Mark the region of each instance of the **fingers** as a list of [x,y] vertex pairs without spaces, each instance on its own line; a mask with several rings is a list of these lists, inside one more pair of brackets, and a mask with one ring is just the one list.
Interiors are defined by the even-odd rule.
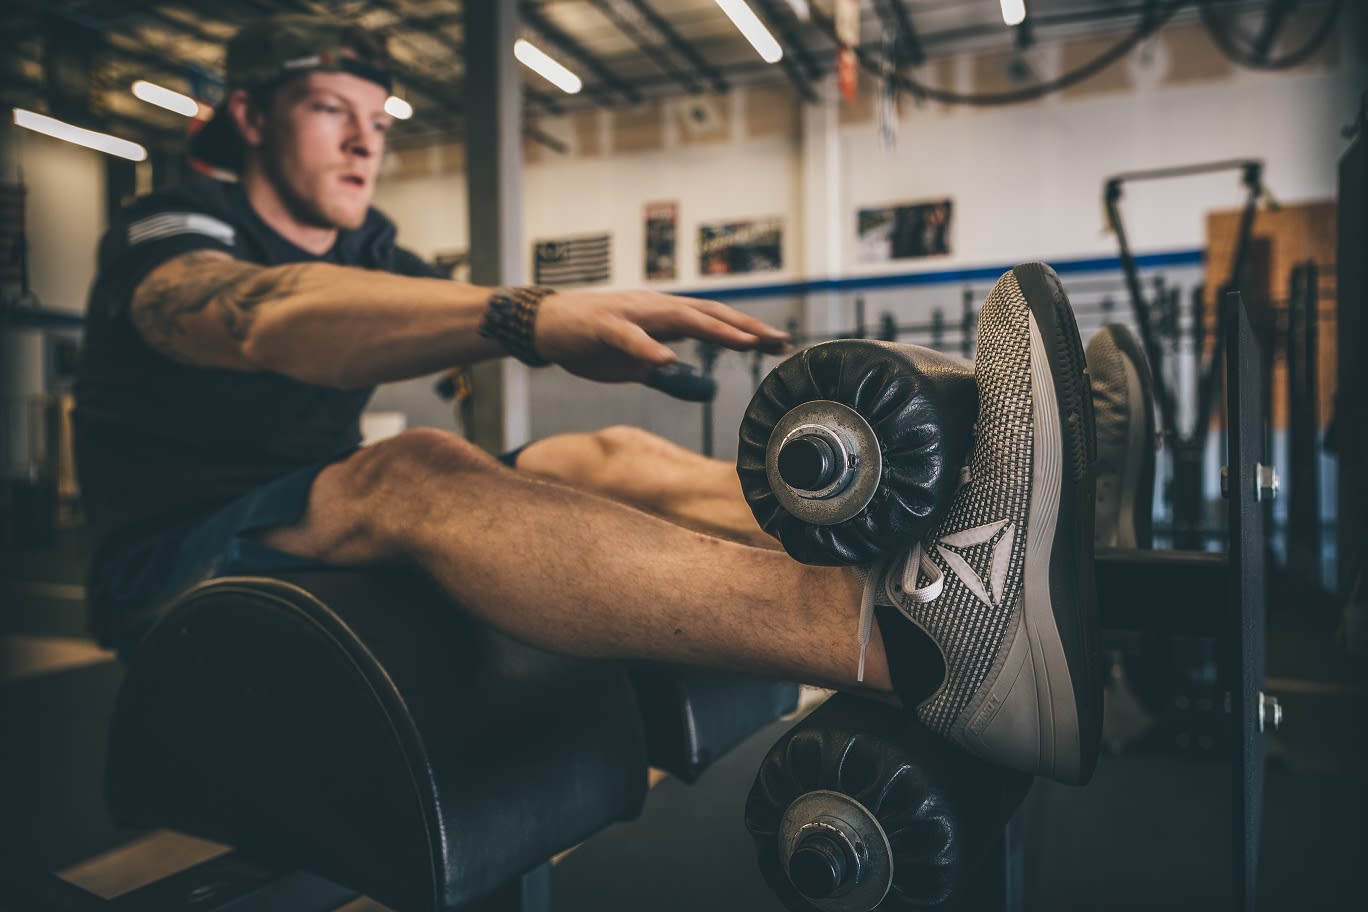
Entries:
[[755,336],[764,341],[773,340],[787,343],[789,337],[788,333],[775,328],[758,319],[719,302],[705,299],[683,299],[690,302],[694,308]]
[[642,327],[628,320],[616,320],[605,327],[603,341],[636,360],[652,366],[670,364],[677,360],[675,353],[665,345],[654,338]]
[[741,329],[730,323],[693,308],[688,308],[671,315],[674,321],[672,330],[692,338],[717,344],[736,351],[746,351],[760,347],[766,341],[756,334]]
[[734,350],[749,350],[756,349],[773,354],[783,354],[788,348],[788,334],[752,317],[716,301],[669,295],[659,295],[660,302],[667,305],[660,315],[669,322],[665,325],[649,327],[658,331],[678,332],[691,337],[725,346]]

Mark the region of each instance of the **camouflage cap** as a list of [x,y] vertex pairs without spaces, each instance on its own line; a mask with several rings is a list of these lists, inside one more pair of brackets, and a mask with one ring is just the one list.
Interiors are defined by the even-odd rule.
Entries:
[[[354,23],[309,14],[277,14],[247,24],[228,42],[226,54],[226,88],[230,92],[236,89],[263,90],[306,72],[346,72],[375,83],[390,91],[393,83],[385,38]],[[244,151],[241,139],[220,103],[209,120],[189,140],[189,156],[218,169],[240,171]]]

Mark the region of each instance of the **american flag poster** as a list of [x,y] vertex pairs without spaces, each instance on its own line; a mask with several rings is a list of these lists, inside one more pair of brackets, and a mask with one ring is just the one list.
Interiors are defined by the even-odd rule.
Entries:
[[611,275],[611,234],[604,233],[549,240],[539,240],[534,243],[534,272],[536,284],[556,287],[609,282]]

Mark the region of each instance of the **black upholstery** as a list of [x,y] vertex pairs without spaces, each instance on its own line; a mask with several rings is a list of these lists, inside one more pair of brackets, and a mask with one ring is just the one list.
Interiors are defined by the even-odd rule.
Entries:
[[298,573],[286,579],[222,579],[186,592],[134,655],[111,724],[106,793],[116,819],[126,825],[168,827],[228,843],[261,860],[314,871],[400,910],[450,910],[476,899],[606,825],[638,814],[646,791],[645,741],[636,700],[624,671],[615,665],[543,653],[477,624],[416,578],[344,571]]
[[641,704],[650,764],[692,784],[713,762],[756,731],[796,708],[800,688],[795,684],[769,681],[744,675],[672,665],[642,664],[631,667],[630,677]]

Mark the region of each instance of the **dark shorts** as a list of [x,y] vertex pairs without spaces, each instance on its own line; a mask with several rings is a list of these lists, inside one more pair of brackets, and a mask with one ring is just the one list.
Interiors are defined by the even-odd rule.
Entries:
[[[251,491],[192,524],[128,542],[112,541],[97,556],[88,581],[92,626],[101,643],[124,656],[153,627],[178,593],[201,581],[226,576],[265,576],[293,570],[327,568],[323,561],[284,553],[259,542],[253,533],[298,523],[304,516],[314,479],[331,461],[299,468]],[[502,463],[513,467],[521,448],[499,456]]]

